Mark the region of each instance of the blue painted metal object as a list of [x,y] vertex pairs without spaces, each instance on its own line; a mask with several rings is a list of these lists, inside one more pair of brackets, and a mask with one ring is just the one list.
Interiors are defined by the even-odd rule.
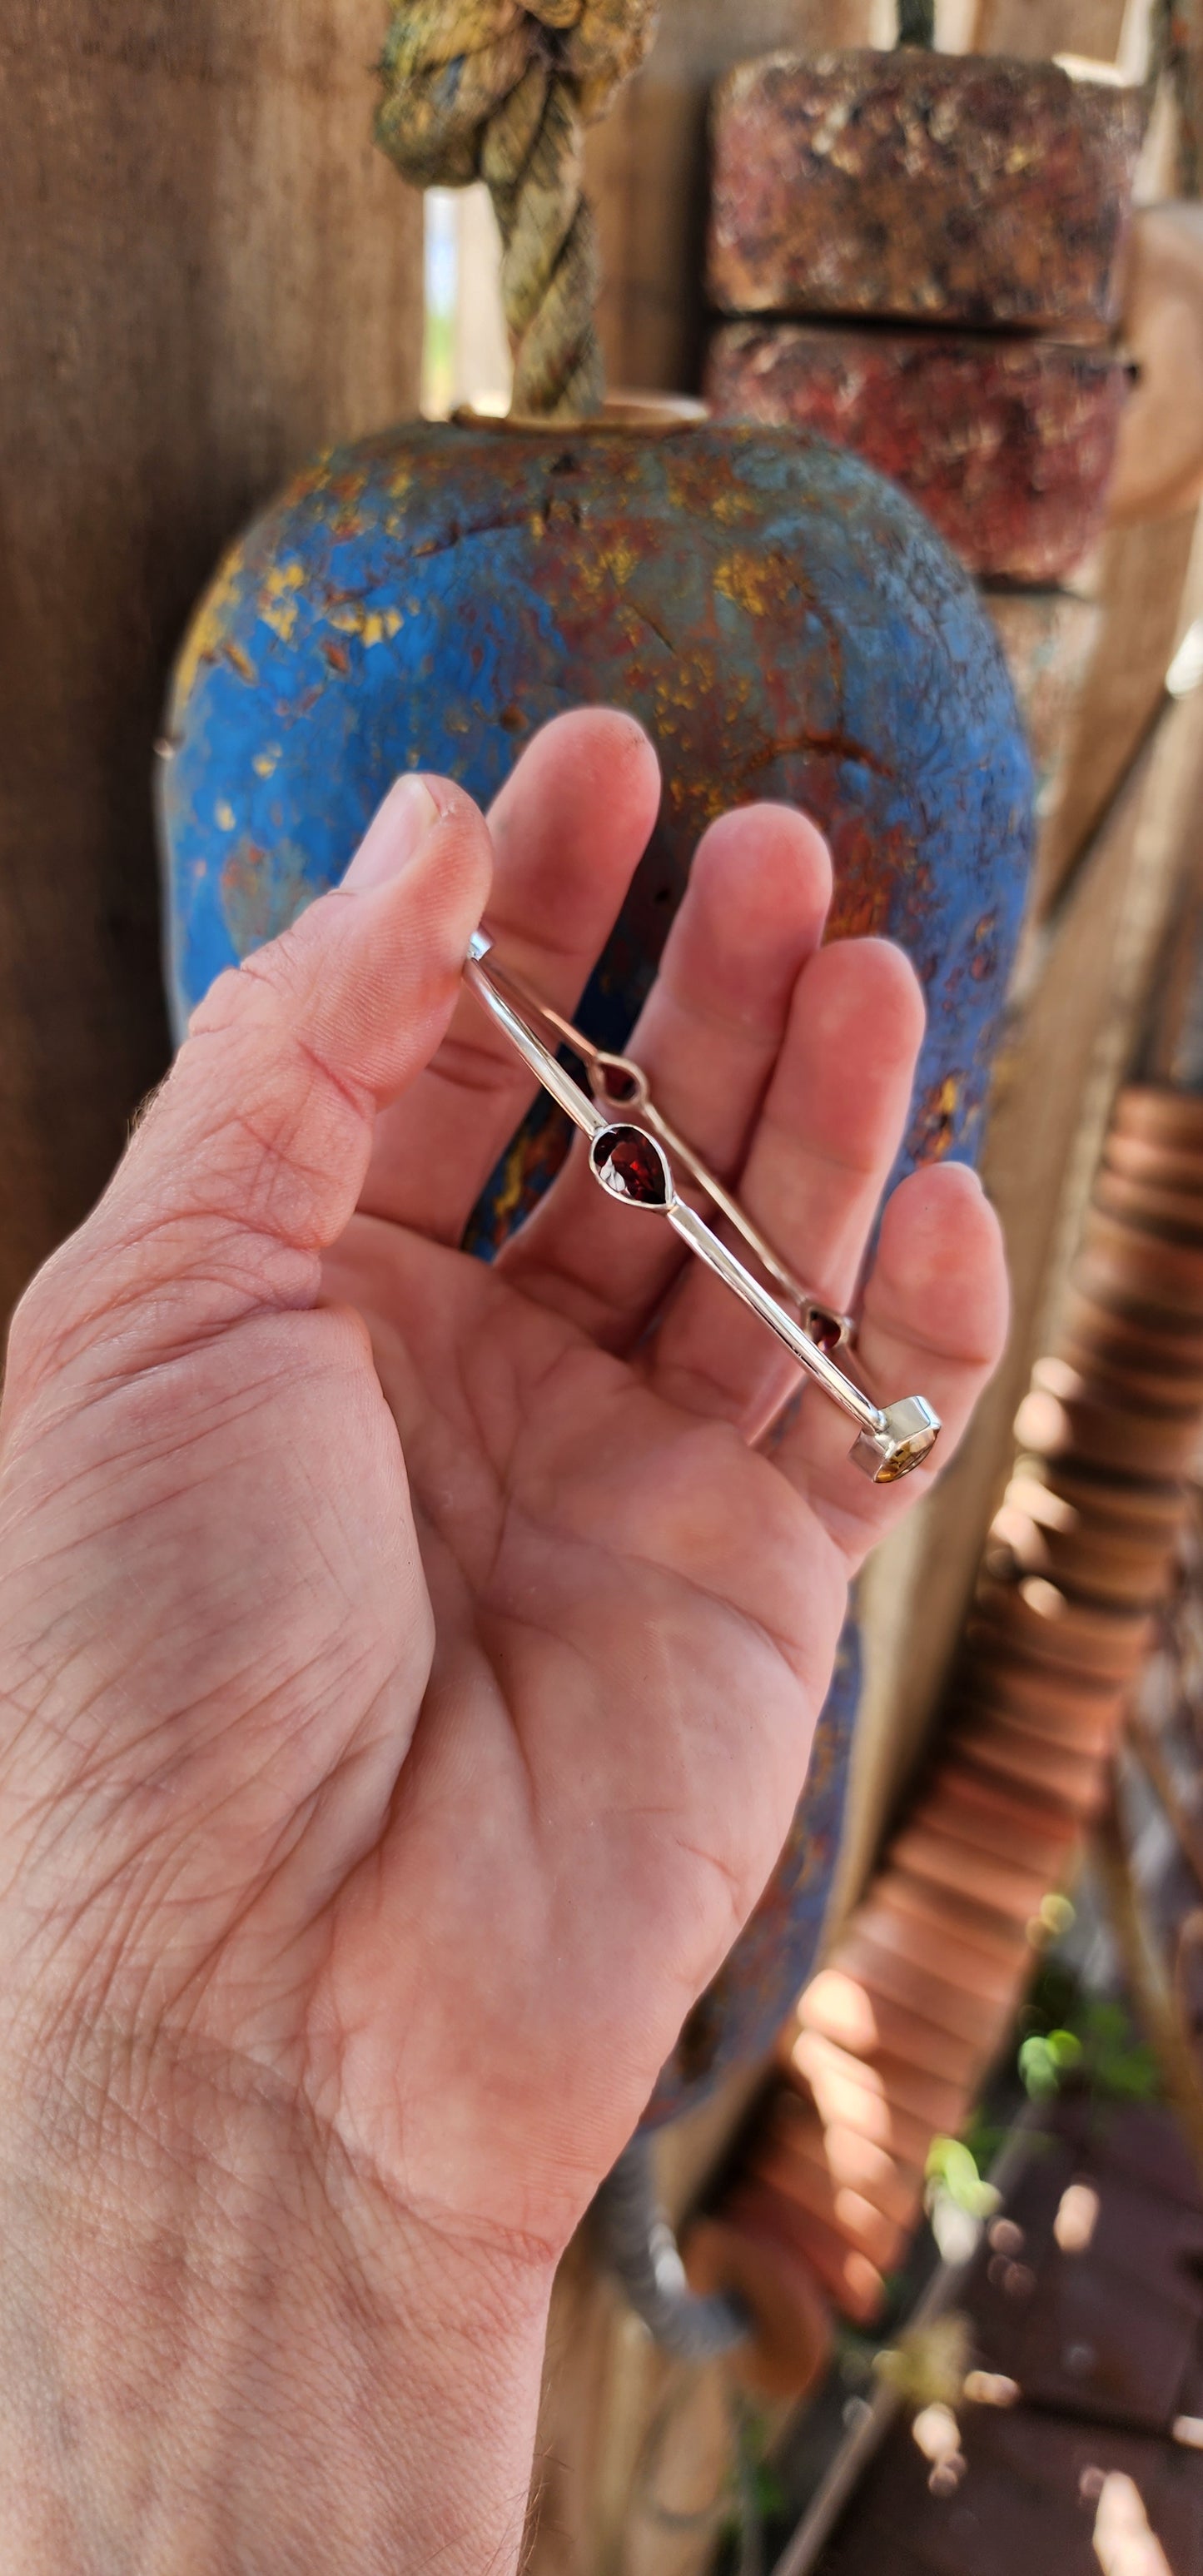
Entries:
[[[930,1018],[901,1168],[951,1152],[973,1159],[1023,901],[1031,847],[1031,780],[1025,744],[999,648],[967,579],[916,509],[857,459],[806,437],[696,423],[652,434],[603,424],[565,430],[411,425],[321,458],[228,555],[184,642],[175,677],[161,795],[173,1000],[180,1021],[216,973],[276,931],[341,874],[371,813],[398,772],[421,766],[453,776],[486,802],[534,728],[565,707],[609,702],[637,714],[656,744],[665,779],[659,825],[579,1016],[599,1042],[620,1047],[647,989],[701,829],[727,806],[767,796],[803,806],[828,832],[836,865],[832,933],[882,932],[906,947],[925,986]],[[732,2065],[763,2050],[812,1963],[837,1853],[856,1697],[855,1643],[846,1640],[801,1809],[767,1895],[665,2068],[649,2117],[675,2116]],[[566,1143],[552,1112],[539,1108],[496,1171],[468,1232],[473,1250],[493,1250],[555,1171]]]

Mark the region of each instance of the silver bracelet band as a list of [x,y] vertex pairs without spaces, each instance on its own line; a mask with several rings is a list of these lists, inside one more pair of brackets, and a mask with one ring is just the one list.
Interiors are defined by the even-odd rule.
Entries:
[[[596,1048],[584,1034],[497,963],[487,933],[478,930],[470,944],[464,980],[540,1082],[588,1139],[590,1166],[600,1185],[619,1202],[665,1217],[681,1239],[769,1327],[793,1358],[857,1424],[859,1434],[850,1456],[877,1484],[895,1481],[919,1465],[931,1452],[942,1426],[933,1409],[918,1395],[880,1409],[859,1389],[832,1356],[852,1343],[853,1321],[806,1291],[723,1184],[654,1106],[645,1073],[632,1059]],[[674,1160],[743,1239],[796,1314],[790,1312],[679,1194],[673,1170]],[[590,1087],[584,1091],[558,1059],[558,1046],[567,1046],[583,1064]]]

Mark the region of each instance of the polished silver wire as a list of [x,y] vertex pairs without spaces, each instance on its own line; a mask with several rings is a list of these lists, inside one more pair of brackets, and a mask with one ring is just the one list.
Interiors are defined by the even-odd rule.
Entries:
[[[664,1175],[663,1197],[637,1199],[618,1182],[617,1193],[666,1218],[681,1239],[764,1322],[790,1354],[859,1427],[852,1458],[876,1482],[890,1482],[910,1472],[930,1451],[940,1431],[939,1418],[922,1397],[910,1397],[883,1409],[875,1405],[834,1360],[824,1342],[844,1348],[852,1337],[852,1321],[811,1296],[696,1152],[656,1110],[645,1073],[632,1059],[597,1048],[574,1024],[497,963],[487,932],[473,934],[464,971],[465,981],[539,1081],[589,1140],[591,1166],[598,1180],[615,1190],[611,1159],[616,1141],[634,1137],[648,1143]],[[792,1315],[677,1191],[673,1157],[736,1230],[799,1313]],[[586,1092],[568,1072],[540,1029],[571,1050],[585,1067],[590,1087]]]
[[783,1295],[799,1308],[802,1326],[827,1353],[851,1345],[854,1320],[808,1291],[693,1146],[654,1104],[646,1072],[630,1057],[597,1047],[573,1022],[528,988],[520,977],[491,957],[489,975],[498,998],[512,997],[512,1005],[529,1023],[532,1018],[575,1054],[585,1068],[592,1100],[612,1118],[618,1113],[650,1130],[672,1158],[743,1238]]

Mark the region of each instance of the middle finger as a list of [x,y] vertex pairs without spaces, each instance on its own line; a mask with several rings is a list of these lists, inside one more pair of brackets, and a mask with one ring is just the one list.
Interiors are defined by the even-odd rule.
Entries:
[[[924,1006],[916,975],[902,952],[887,941],[866,938],[836,944],[815,956],[799,975],[781,1052],[739,1183],[739,1199],[768,1241],[813,1294],[839,1310],[852,1298],[876,1212],[904,1132],[924,1022]],[[701,1262],[694,1262],[666,1313],[648,1357],[658,1390],[694,1410],[725,1415],[755,1441],[794,1392],[803,1374],[765,1326]],[[814,1389],[807,1400],[827,1410],[827,1400]]]
[[[830,857],[818,828],[791,808],[766,804],[733,811],[708,829],[695,854],[686,894],[666,944],[656,982],[627,1048],[646,1074],[657,1107],[723,1179],[738,1168],[780,1048],[797,973],[821,938],[831,891]],[[553,1187],[500,1258],[511,1283],[570,1317],[608,1348],[622,1350],[636,1340],[687,1256],[668,1226],[635,1215],[607,1198],[590,1172],[587,1147],[580,1138]]]

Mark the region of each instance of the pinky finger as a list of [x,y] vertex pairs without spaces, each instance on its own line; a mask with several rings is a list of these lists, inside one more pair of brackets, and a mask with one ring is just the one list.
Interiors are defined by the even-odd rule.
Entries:
[[856,1355],[858,1380],[879,1405],[918,1393],[935,1407],[943,1426],[931,1466],[894,1485],[874,1486],[850,1460],[852,1425],[817,1389],[808,1389],[797,1412],[774,1446],[774,1460],[809,1501],[854,1566],[930,1484],[933,1470],[947,1464],[1005,1345],[1008,1315],[1007,1278],[999,1223],[972,1170],[953,1163],[921,1168],[900,1185],[887,1204],[863,1300]]

